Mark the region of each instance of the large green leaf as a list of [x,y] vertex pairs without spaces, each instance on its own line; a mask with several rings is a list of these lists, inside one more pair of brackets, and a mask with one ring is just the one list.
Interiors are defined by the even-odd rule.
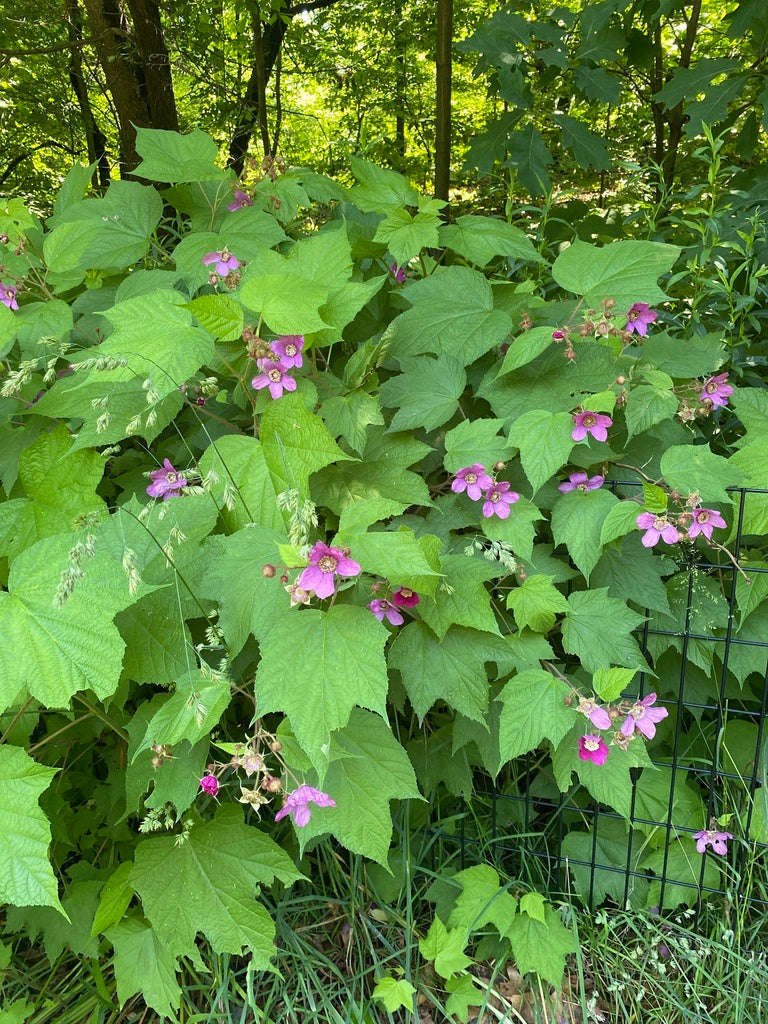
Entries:
[[552,509],[552,531],[556,545],[563,545],[588,582],[591,573],[598,561],[602,548],[601,534],[606,517],[619,500],[608,490],[596,489],[585,493],[577,489],[558,497]]
[[458,626],[451,628],[440,641],[423,622],[413,622],[401,629],[390,649],[388,659],[390,667],[400,672],[406,691],[416,713],[421,721],[435,701],[442,701],[471,719],[482,722],[488,706],[488,674],[484,664],[496,661],[501,655],[502,641],[491,635]]
[[577,240],[557,257],[552,268],[552,276],[562,288],[584,298],[590,306],[597,307],[602,299],[612,298],[620,311],[628,310],[635,302],[655,303],[668,301],[666,295],[657,285],[658,278],[670,270],[681,250],[677,247],[655,242],[632,240],[617,241],[602,248]]
[[142,160],[133,173],[137,175],[154,181],[176,183],[181,182],[212,181],[230,176],[231,172],[220,169],[214,164],[218,154],[218,147],[212,138],[198,128],[185,135],[170,131],[137,127],[136,148]]
[[647,668],[636,641],[631,635],[632,631],[645,621],[644,617],[629,609],[624,602],[608,595],[607,588],[575,592],[568,597],[569,611],[562,625],[563,646],[567,652],[576,655],[587,670],[592,672],[615,665],[631,668]]
[[447,472],[455,473],[460,469],[478,462],[490,468],[498,461],[505,461],[509,456],[509,447],[505,439],[499,436],[499,431],[503,425],[503,421],[495,419],[473,419],[463,421],[446,433],[445,438],[446,453],[444,459],[444,465]]
[[388,635],[386,630],[367,609],[338,604],[327,611],[287,608],[284,620],[260,639],[261,657],[254,682],[259,716],[274,711],[284,711],[301,746],[320,773],[327,763],[330,734],[346,725],[353,707],[358,705],[384,715],[388,683],[383,651]]
[[432,600],[423,601],[419,609],[422,620],[430,627],[441,641],[451,625],[459,625],[499,635],[499,628],[490,604],[490,595],[485,582],[500,576],[500,566],[483,559],[469,558],[463,555],[443,555],[440,561],[441,570],[444,578]]
[[100,455],[93,451],[70,453],[72,440],[64,424],[59,423],[52,431],[43,434],[21,453],[19,460],[19,477],[28,497],[19,507],[12,534],[5,551],[12,560],[19,551],[43,538],[61,533],[69,533],[78,526],[78,517],[91,513],[106,514],[104,501],[96,495],[95,490],[103,475],[104,463]]
[[539,574],[528,575],[521,585],[509,591],[506,603],[508,608],[512,609],[518,627],[522,629],[527,626],[536,632],[547,633],[554,624],[558,613],[567,612],[569,607],[565,598],[553,584],[553,577]]
[[417,538],[410,529],[402,527],[396,531],[360,533],[349,540],[354,558],[359,562],[363,571],[389,579],[393,587],[405,586],[422,594],[434,594],[437,585],[444,573],[438,556],[439,540],[426,534]]
[[414,773],[405,750],[399,745],[387,723],[381,717],[360,709],[353,709],[346,727],[334,733],[331,743],[331,762],[323,782],[323,788],[336,802],[336,808],[313,808],[310,822],[299,834],[303,846],[314,836],[330,833],[348,849],[386,865],[392,833],[391,800],[419,799],[419,794]]
[[277,503],[278,490],[269,471],[262,444],[257,439],[244,435],[225,435],[211,444],[201,458],[199,464],[200,472],[207,481],[212,495],[222,510],[222,516],[229,530],[236,531],[252,522],[268,529],[278,530],[283,528],[283,517]]
[[301,396],[288,394],[268,406],[262,418],[260,435],[265,462],[269,469],[273,483],[278,492],[291,488],[298,489],[303,498],[308,496],[308,482],[310,475],[334,462],[352,459],[335,442],[320,417],[306,410]]
[[230,700],[230,686],[226,678],[217,677],[208,672],[196,669],[187,673],[176,681],[175,693],[167,698],[149,721],[144,739],[134,753],[134,759],[143,751],[155,744],[172,746],[186,740],[193,744],[209,734],[219,721]]
[[[41,906],[52,907],[63,912],[57,893],[57,883],[47,854],[51,836],[49,821],[38,805],[38,799],[57,773],[57,769],[38,764],[20,748],[5,744],[0,747],[0,782],[3,794],[3,805],[0,811],[0,901],[23,906]],[[4,677],[4,686],[8,685],[7,677]],[[6,634],[3,645],[9,641]]]
[[571,694],[571,687],[543,669],[530,669],[517,674],[508,682],[498,696],[503,705],[500,718],[499,735],[500,755],[503,763],[534,749],[546,739],[556,745],[574,725],[574,709],[566,705],[566,700]]
[[452,250],[480,267],[486,266],[494,256],[501,255],[507,258],[529,263],[543,263],[544,261],[529,239],[521,230],[506,222],[495,218],[470,215],[464,215],[456,219],[455,223],[441,226],[439,232],[440,245]]
[[730,502],[730,497],[725,489],[730,486],[741,486],[744,482],[744,473],[737,461],[726,459],[711,452],[706,445],[677,445],[666,450],[661,458],[661,470],[668,485],[677,490],[684,496],[697,491],[702,502]]
[[384,243],[398,265],[403,266],[420,253],[423,248],[436,248],[439,241],[438,229],[441,225],[440,210],[445,204],[439,200],[426,200],[419,196],[419,209],[414,215],[402,207],[391,210],[377,228],[373,241]]
[[301,876],[286,853],[266,834],[243,823],[241,807],[230,806],[219,808],[214,821],[196,822],[183,842],[179,842],[175,836],[149,839],[139,843],[136,850],[132,882],[141,899],[145,914],[159,939],[171,954],[196,957],[196,934],[201,931],[216,952],[241,955],[245,949],[250,952],[254,966],[262,970],[272,970],[274,924],[266,910],[256,899],[259,884],[271,884],[275,878],[289,885]]
[[119,564],[97,548],[97,555],[83,563],[84,577],[75,580],[71,594],[61,607],[54,602],[62,577],[69,568],[72,537],[59,535],[41,541],[21,553],[11,567],[7,592],[0,593],[0,629],[4,638],[0,650],[0,673],[3,683],[0,705],[4,709],[23,686],[46,707],[66,707],[75,691],[90,689],[101,699],[115,692],[120,677],[124,645],[112,620],[116,612],[132,603],[137,598],[129,593],[128,582]]
[[114,967],[118,998],[122,1006],[133,996],[139,994],[151,1009],[155,1010],[163,1019],[170,1018],[174,1019],[181,1003],[181,990],[176,977],[178,966],[176,958],[151,926],[138,918],[131,917],[119,922],[105,934],[114,947]]
[[398,358],[426,353],[453,355],[465,366],[504,342],[512,328],[512,321],[508,314],[494,308],[491,286],[484,276],[469,267],[437,267],[430,277],[408,285],[403,294],[413,306],[394,320],[390,328],[390,354]]
[[385,382],[380,386],[380,397],[383,407],[397,409],[390,425],[393,431],[419,427],[428,430],[441,426],[453,417],[466,384],[466,376],[462,362],[452,356],[442,355],[435,359],[427,356],[400,359],[401,373]]
[[351,189],[350,197],[357,207],[366,212],[380,212],[389,208],[418,205],[419,195],[402,175],[354,156],[350,160],[350,167],[360,184]]
[[566,463],[574,444],[571,434],[573,428],[571,416],[564,412],[551,412],[543,410],[531,410],[518,418],[511,427],[509,435],[509,443],[520,449],[520,458],[523,468],[535,494],[546,481]]
[[582,760],[579,756],[579,738],[588,726],[580,722],[562,739],[554,753],[552,766],[559,787],[564,793],[570,788],[572,773],[576,772],[580,780],[596,801],[613,808],[628,819],[632,811],[632,769],[651,765],[644,740],[638,736],[625,750],[611,745],[606,762],[599,765],[590,760]]
[[544,923],[525,913],[517,914],[507,933],[518,969],[521,974],[535,972],[558,989],[561,985],[566,956],[574,951],[576,941],[572,933],[563,926],[559,914],[548,905],[545,909]]

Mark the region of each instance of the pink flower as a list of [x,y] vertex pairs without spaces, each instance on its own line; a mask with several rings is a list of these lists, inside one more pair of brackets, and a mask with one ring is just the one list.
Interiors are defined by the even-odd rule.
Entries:
[[663,515],[659,516],[649,512],[645,512],[635,518],[637,526],[645,532],[640,542],[646,547],[652,547],[656,545],[661,537],[667,544],[675,544],[681,539],[681,535],[675,526]]
[[150,478],[152,482],[146,489],[147,494],[152,497],[162,497],[163,502],[172,497],[179,496],[181,489],[187,485],[187,479],[179,474],[175,469],[170,461],[166,458],[163,463],[163,467],[150,473]]
[[726,372],[710,378],[706,381],[699,396],[700,401],[709,401],[714,406],[726,406],[728,403],[728,398],[733,394],[733,387],[726,383],[728,379],[729,374]]
[[9,285],[5,285],[0,281],[0,303],[12,310],[18,310],[18,304],[16,299],[17,291],[15,287]]
[[404,617],[390,601],[383,599],[374,599],[368,606],[369,609],[379,621],[383,621],[385,617],[389,623],[395,626],[403,625]]
[[580,713],[584,714],[595,727],[601,730],[606,730],[611,728],[611,719],[605,708],[598,705],[594,699],[581,699],[578,708]]
[[627,318],[626,331],[630,333],[635,332],[642,336],[646,336],[648,324],[652,323],[658,318],[658,313],[650,309],[648,304],[640,302],[634,304],[627,313]]
[[569,480],[559,485],[557,489],[563,493],[567,493],[577,489],[586,492],[600,488],[604,482],[604,476],[598,475],[588,478],[586,472],[577,472],[569,476]]
[[697,840],[696,846],[697,852],[704,853],[707,847],[710,846],[714,853],[723,856],[727,854],[727,840],[734,838],[731,833],[711,829],[709,830],[702,830],[694,834],[693,838]]
[[509,506],[519,500],[519,493],[510,490],[510,484],[504,480],[493,485],[486,492],[482,511],[485,518],[491,518],[494,514],[504,520],[508,518],[510,513]]
[[613,425],[613,420],[607,415],[586,410],[581,413],[573,414],[572,418],[575,426],[572,432],[572,439],[578,442],[583,441],[590,433],[597,441],[607,441],[607,428]]
[[312,590],[318,598],[326,598],[332,595],[335,589],[334,574],[346,577],[357,576],[361,571],[361,566],[355,561],[348,557],[344,550],[328,546],[322,542],[317,542],[312,549],[309,558],[309,564],[302,572],[297,581],[297,587],[306,590]]
[[651,706],[656,702],[656,693],[651,693],[646,697],[636,702],[629,711],[621,727],[621,734],[626,737],[631,736],[636,729],[650,740],[655,736],[656,724],[668,716],[667,708]]
[[405,268],[399,267],[397,263],[395,263],[389,267],[389,270],[396,282],[403,285],[407,279],[407,274]]
[[583,760],[588,760],[598,765],[604,764],[608,756],[609,750],[608,746],[600,737],[592,735],[585,735],[579,738],[579,757]]
[[703,533],[707,540],[711,539],[714,527],[721,528],[726,527],[726,522],[723,518],[716,510],[701,508],[692,509],[693,521],[688,529],[688,537],[693,538]]
[[282,808],[275,816],[275,822],[290,814],[296,827],[304,827],[309,823],[311,813],[309,804],[313,803],[320,807],[335,807],[336,803],[329,795],[308,785],[302,785],[288,795]]
[[281,397],[284,391],[292,392],[296,390],[297,385],[296,380],[289,375],[281,364],[268,360],[264,360],[261,368],[262,372],[252,378],[252,387],[257,390],[268,387],[272,398],[277,399]]
[[219,782],[216,776],[207,773],[200,781],[200,788],[207,794],[215,797],[217,795],[219,788]]
[[229,273],[238,269],[240,265],[239,260],[230,254],[226,248],[221,251],[213,251],[208,253],[202,257],[202,262],[207,266],[215,264],[215,273],[222,277],[226,277]]
[[557,329],[552,332],[552,338],[555,342],[564,340],[566,336],[564,330]]
[[234,212],[243,207],[249,207],[253,206],[253,199],[246,193],[239,189],[235,189],[233,199],[228,205],[227,208],[230,212]]
[[276,340],[271,342],[270,346],[273,352],[279,356],[279,363],[282,368],[287,369],[295,367],[300,368],[303,364],[303,359],[301,352],[304,345],[304,336],[279,336]]
[[420,598],[418,594],[410,589],[405,587],[400,587],[392,593],[392,604],[399,607],[414,607],[420,603]]
[[485,471],[485,467],[481,464],[475,464],[459,470],[456,474],[450,489],[455,493],[460,493],[466,490],[469,497],[475,501],[480,499],[483,491],[493,486],[492,477]]

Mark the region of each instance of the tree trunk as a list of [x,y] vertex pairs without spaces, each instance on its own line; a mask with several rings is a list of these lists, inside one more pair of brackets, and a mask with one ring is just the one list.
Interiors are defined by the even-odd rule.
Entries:
[[434,193],[436,198],[449,201],[451,148],[452,36],[453,0],[437,0],[436,92],[436,112]]
[[82,59],[82,19],[77,0],[66,0],[66,14],[67,30],[70,47],[70,61],[69,72],[70,82],[77,99],[84,125],[89,164],[97,164],[93,182],[94,187],[104,190],[108,187],[110,180],[110,169],[106,149],[106,138],[98,126],[93,113],[83,72]]
[[159,9],[153,0],[130,0],[129,8],[137,23],[132,29],[118,0],[84,0],[98,57],[117,116],[121,151],[120,156],[121,176],[129,176],[140,161],[135,146],[136,138],[135,127],[148,127],[167,130],[178,130],[178,123],[167,50],[163,37]]

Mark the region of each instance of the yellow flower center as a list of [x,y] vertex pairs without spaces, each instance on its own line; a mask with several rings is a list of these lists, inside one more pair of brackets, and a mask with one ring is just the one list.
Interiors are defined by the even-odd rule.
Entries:
[[477,475],[473,473],[467,473],[465,477],[465,482],[470,485],[477,482]]
[[338,564],[337,559],[329,555],[323,555],[318,562],[318,568],[324,573],[334,573]]
[[587,738],[584,742],[584,746],[588,751],[593,752],[599,750],[599,740],[592,738]]
[[586,414],[582,419],[582,425],[586,427],[590,427],[595,425],[597,421],[596,416],[592,414]]
[[268,371],[268,376],[271,382],[280,382],[282,377],[282,372],[278,369],[275,368]]
[[297,352],[296,346],[292,344],[287,344],[285,347],[285,352],[287,356],[295,356]]

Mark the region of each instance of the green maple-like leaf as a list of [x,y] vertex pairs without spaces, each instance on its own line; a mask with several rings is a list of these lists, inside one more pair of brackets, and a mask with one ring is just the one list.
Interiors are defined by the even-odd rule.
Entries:
[[493,348],[502,344],[512,329],[512,318],[494,307],[492,287],[482,274],[469,268],[454,266],[435,270],[431,276],[408,286],[404,294],[413,306],[393,321],[390,330],[390,355],[399,358],[426,353],[452,355],[466,366]]
[[151,926],[139,918],[128,918],[108,930],[106,934],[114,949],[114,967],[118,998],[123,1006],[133,995],[140,994],[146,1003],[164,1019],[175,1019],[181,1000],[181,991],[176,975],[178,968],[177,959]]
[[462,927],[454,928],[449,931],[437,916],[433,922],[425,938],[420,941],[419,948],[422,955],[426,959],[434,961],[434,969],[441,977],[448,978],[469,966],[473,961],[463,952],[468,940],[467,930]]
[[484,663],[495,661],[502,656],[503,640],[492,635],[457,626],[451,627],[440,640],[423,622],[413,622],[400,630],[390,649],[388,658],[390,666],[400,672],[410,701],[421,721],[435,701],[441,700],[471,719],[482,721],[488,705],[488,675]]
[[579,657],[584,667],[591,672],[614,665],[630,668],[648,668],[635,639],[629,634],[645,621],[644,617],[629,609],[624,602],[608,595],[607,589],[602,588],[597,590],[576,592],[568,597],[569,611],[562,625],[563,645],[566,651]]
[[499,628],[490,603],[490,595],[485,585],[488,580],[498,577],[500,572],[498,565],[484,560],[468,558],[462,555],[443,555],[439,563],[444,578],[433,600],[424,600],[419,608],[421,618],[434,632],[441,641],[451,626],[462,626],[499,635]]
[[313,609],[297,609],[287,612],[283,622],[261,638],[261,657],[256,676],[255,685],[258,713],[263,715],[273,711],[284,711],[303,750],[308,754],[316,768],[321,769],[327,762],[330,734],[346,725],[353,707],[359,705],[384,715],[388,682],[383,652],[388,635],[385,629],[367,609],[337,604],[326,612]]
[[668,485],[676,489],[684,495],[697,491],[703,502],[727,502],[731,499],[725,488],[732,486],[738,487],[744,485],[744,471],[735,458],[728,460],[711,452],[707,446],[678,445],[667,449],[661,457],[661,470]]
[[455,413],[466,383],[466,375],[462,363],[453,356],[443,355],[436,359],[426,356],[400,359],[402,373],[383,383],[380,388],[380,397],[383,407],[397,409],[392,419],[391,428],[397,430],[419,427],[428,430],[435,429],[450,420]]
[[391,170],[383,168],[353,155],[349,160],[352,172],[360,183],[351,190],[350,197],[354,203],[362,211],[380,213],[383,209],[418,205],[419,195],[403,176]]
[[522,629],[528,626],[535,632],[546,633],[551,629],[556,620],[556,615],[567,611],[569,607],[565,598],[553,584],[553,577],[535,574],[527,577],[521,585],[509,591],[506,602],[508,608],[512,609],[518,627]]
[[386,722],[377,715],[357,708],[352,710],[347,726],[333,734],[330,751],[331,761],[321,787],[337,802],[334,808],[313,808],[309,825],[298,830],[302,848],[313,837],[329,832],[348,849],[386,865],[392,834],[392,818],[390,800],[420,799],[414,772],[406,753],[395,738]]
[[497,698],[503,705],[499,725],[499,744],[500,754],[504,762],[536,748],[545,738],[556,745],[573,726],[575,712],[564,703],[571,693],[569,686],[543,669],[530,669],[518,673],[508,682]]
[[491,922],[502,935],[507,932],[516,913],[517,907],[516,901],[506,888],[502,887],[497,872],[489,865],[483,864],[474,866],[459,872],[451,878],[451,884],[458,884],[462,890],[456,901],[448,919],[449,928],[463,927],[466,931],[478,931]]
[[557,256],[552,268],[552,274],[556,282],[564,289],[585,298],[589,306],[595,308],[602,299],[613,298],[619,310],[627,310],[636,302],[654,303],[667,301],[667,297],[657,284],[658,278],[669,271],[680,253],[678,247],[655,242],[635,240],[621,240],[600,248],[578,240]]
[[249,950],[258,969],[272,970],[274,925],[265,909],[256,899],[259,884],[271,884],[276,877],[288,885],[301,877],[287,854],[264,833],[243,823],[241,810],[238,806],[221,807],[213,821],[196,823],[185,840],[179,844],[174,836],[151,839],[138,843],[131,880],[142,901],[144,912],[158,938],[172,955],[196,956],[196,934],[202,931],[216,952],[240,955],[244,949]]
[[363,571],[389,579],[394,587],[405,586],[423,595],[433,595],[436,587],[444,574],[438,554],[440,543],[438,539],[427,534],[417,538],[410,529],[403,527],[396,531],[386,531],[351,534],[349,527],[349,517],[345,516],[337,543],[348,543],[352,548],[352,556],[359,562]]
[[226,177],[230,174],[214,164],[219,150],[214,140],[199,128],[185,135],[172,131],[137,127],[136,148],[143,161],[134,169],[137,175],[150,180],[175,183],[180,182],[211,181]]
[[377,981],[375,988],[371,994],[372,998],[382,1003],[386,1011],[391,1014],[402,1007],[410,1011],[413,1006],[413,997],[416,993],[416,988],[405,979],[396,979],[389,976],[385,976]]
[[104,467],[103,459],[94,451],[70,453],[72,440],[64,424],[60,423],[51,431],[43,434],[21,453],[19,460],[19,477],[29,498],[20,506],[10,542],[6,548],[9,558],[13,559],[17,553],[42,538],[71,531],[77,517],[93,512],[104,514],[106,510],[103,500],[96,495],[95,490],[103,475]]
[[558,497],[552,509],[552,531],[556,545],[563,545],[588,582],[591,573],[598,561],[602,550],[601,535],[604,522],[611,510],[618,502],[616,496],[607,490],[597,489],[585,493],[577,489]]
[[46,707],[66,707],[75,691],[91,689],[100,699],[111,695],[117,687],[121,672],[124,644],[113,622],[115,613],[137,599],[129,594],[127,581],[120,568],[102,551],[83,563],[84,576],[76,581],[72,593],[62,606],[55,606],[54,599],[63,573],[68,567],[72,538],[66,535],[58,535],[41,541],[21,553],[11,567],[7,592],[0,593],[0,629],[4,638],[0,650],[0,673],[3,679],[4,698],[0,697],[3,708],[23,686]]
[[222,509],[222,516],[229,530],[233,532],[250,523],[257,523],[262,527],[275,530],[283,529],[283,517],[277,505],[277,489],[269,470],[261,443],[257,439],[241,435],[225,435],[211,444],[200,459],[199,466],[202,475],[210,481],[211,494]]
[[20,748],[5,744],[0,747],[0,782],[3,794],[3,803],[0,812],[0,900],[17,905],[52,907],[64,913],[58,897],[57,882],[47,855],[51,837],[49,822],[38,803],[39,796],[49,785],[58,771],[37,763]]
[[534,493],[558,470],[566,463],[574,444],[571,434],[573,426],[571,416],[564,412],[550,412],[543,410],[531,410],[518,418],[510,429],[509,443],[520,449],[520,459],[525,473],[531,484]]
[[228,643],[231,657],[237,655],[252,632],[257,638],[265,635],[282,620],[288,610],[288,598],[278,579],[265,577],[262,572],[265,565],[274,565],[278,558],[278,544],[285,543],[285,537],[273,531],[256,525],[246,527],[233,535],[222,539],[217,557],[213,559],[204,579],[205,592],[219,602],[219,624]]
[[308,481],[310,475],[334,462],[348,460],[352,458],[342,451],[331,436],[320,417],[308,411],[301,396],[288,394],[268,406],[262,418],[260,435],[265,460],[271,474],[274,485],[278,492],[291,488],[298,489],[303,497],[308,496]]
[[399,266],[404,266],[425,248],[436,248],[439,242],[438,230],[441,224],[439,212],[444,203],[438,200],[425,200],[419,196],[419,210],[414,215],[402,207],[391,210],[378,226],[373,241],[385,244]]
[[440,244],[450,249],[481,267],[486,266],[494,257],[498,255],[528,263],[541,263],[545,262],[526,235],[519,229],[504,221],[494,218],[469,215],[458,217],[455,223],[441,226],[439,230]]
[[532,972],[538,974],[545,980],[557,987],[561,985],[566,956],[575,950],[575,937],[562,924],[559,916],[549,905],[545,910],[545,923],[523,913],[516,916],[507,933],[518,969],[521,974]]

